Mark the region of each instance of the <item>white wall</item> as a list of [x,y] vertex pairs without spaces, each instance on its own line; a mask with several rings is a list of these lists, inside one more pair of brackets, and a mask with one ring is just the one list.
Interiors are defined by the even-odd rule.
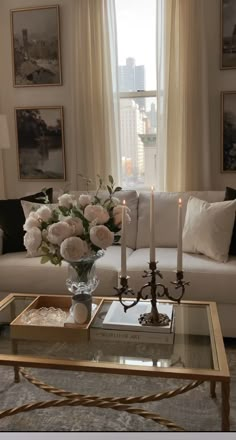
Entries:
[[[50,0],[0,0],[0,113],[6,113],[9,121],[12,149],[4,151],[5,180],[7,194],[9,198],[23,195],[40,189],[45,186],[51,186],[61,188],[68,184],[75,190],[78,185],[76,173],[81,172],[83,168],[82,148],[77,145],[74,131],[73,90],[74,73],[73,64],[73,16],[74,0],[56,0],[60,6],[61,26],[61,45],[63,85],[61,86],[14,88],[12,78],[12,59],[10,25],[10,9],[30,6],[49,5],[55,4]],[[29,182],[19,181],[18,175],[16,133],[14,117],[14,107],[23,106],[64,105],[65,150],[67,178],[66,182],[33,181]],[[210,116],[210,141],[212,174],[212,189],[224,189],[228,185],[236,188],[236,173],[220,173],[220,166],[221,148],[220,133],[221,120],[220,115],[220,92],[224,90],[236,90],[236,70],[220,70],[220,0],[206,0],[204,4],[206,23],[206,42],[209,65],[209,94]]]
[[[47,186],[52,186],[56,188],[63,188],[70,182],[71,187],[76,188],[76,155],[75,142],[73,130],[73,30],[72,24],[73,22],[73,0],[57,0],[56,4],[60,4],[62,74],[63,86],[31,87],[14,88],[12,74],[12,57],[10,23],[10,9],[32,6],[53,5],[55,3],[50,0],[43,0],[40,2],[37,0],[1,0],[0,5],[0,113],[7,113],[9,124],[12,149],[4,151],[5,181],[7,197],[11,198],[33,192]],[[64,108],[65,151],[67,181],[33,181],[27,182],[18,179],[17,148],[14,108],[24,106],[52,106],[61,104]]]

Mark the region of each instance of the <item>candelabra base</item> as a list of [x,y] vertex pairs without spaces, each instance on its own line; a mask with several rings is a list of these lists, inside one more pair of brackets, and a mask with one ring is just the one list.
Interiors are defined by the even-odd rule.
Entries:
[[[134,295],[135,293],[128,285],[128,276],[121,276],[120,279],[121,288],[114,287],[120,302],[123,306],[124,312],[138,304],[140,300],[144,300],[148,299],[148,295],[151,295],[151,312],[149,313],[141,314],[137,321],[143,326],[158,326],[160,327],[171,326],[171,318],[166,314],[159,313],[157,307],[157,298],[162,298],[165,296],[170,300],[180,303],[185,291],[185,285],[189,285],[189,282],[185,282],[183,278],[183,270],[177,270],[176,275],[176,280],[170,283],[175,286],[175,291],[180,291],[175,295],[171,295],[168,288],[162,283],[158,283],[156,280],[157,276],[163,278],[162,273],[158,270],[156,261],[149,262],[149,271],[145,270],[144,273],[143,278],[151,277],[151,280],[144,284],[136,294],[136,299],[128,305],[122,299],[127,295]],[[149,289],[149,293],[146,295],[146,289]]]
[[167,326],[170,322],[170,317],[169,319],[168,315],[159,313],[156,315],[151,312],[149,313],[141,314],[139,318],[138,317],[139,324],[143,325],[144,326]]

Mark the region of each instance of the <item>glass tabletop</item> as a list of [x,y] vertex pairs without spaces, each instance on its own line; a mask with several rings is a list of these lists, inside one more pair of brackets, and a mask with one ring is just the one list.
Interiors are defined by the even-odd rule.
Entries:
[[[168,343],[148,342],[148,337],[143,341],[111,339],[96,339],[96,330],[103,328],[103,321],[112,302],[112,299],[104,300],[91,325],[91,337],[77,342],[61,341],[39,340],[12,339],[10,331],[10,322],[24,310],[33,301],[34,297],[25,295],[13,295],[4,305],[0,305],[0,361],[6,355],[30,356],[36,360],[40,358],[64,361],[87,361],[94,366],[105,363],[116,367],[128,366],[137,368],[156,367],[160,369],[189,369],[218,371],[220,366],[214,330],[214,318],[219,319],[212,311],[211,303],[197,303],[185,302],[173,305],[175,324],[173,341]],[[110,333],[110,328],[105,330]]]

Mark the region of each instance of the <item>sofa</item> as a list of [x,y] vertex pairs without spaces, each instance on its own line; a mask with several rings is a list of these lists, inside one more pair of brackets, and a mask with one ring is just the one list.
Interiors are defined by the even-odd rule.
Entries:
[[[236,337],[236,327],[235,323],[236,309],[236,256],[230,256],[226,262],[217,261],[202,254],[197,253],[183,252],[183,263],[184,279],[191,283],[186,288],[183,299],[197,301],[216,301],[224,337]],[[63,294],[68,293],[66,286],[67,265],[64,261],[61,266],[54,266],[50,263],[40,264],[40,257],[28,258],[25,252],[8,252],[0,255],[0,287],[1,297],[11,292],[45,294]],[[182,197],[182,211],[183,225],[189,198],[194,197],[212,203],[224,201],[225,191],[203,191],[199,192],[173,193],[169,192],[155,192],[154,196],[155,204],[155,236],[156,258],[158,262],[158,267],[163,275],[163,280],[166,285],[171,286],[170,281],[174,281],[176,275],[178,230],[177,226],[178,210],[178,198]],[[142,286],[145,281],[142,276],[144,270],[148,269],[149,253],[149,214],[150,192],[122,191],[119,195],[120,200],[126,198],[126,203],[130,210],[131,222],[127,227],[127,273],[129,277],[129,285],[136,291]],[[98,277],[100,282],[93,295],[98,296],[111,296],[115,294],[114,287],[118,287],[121,264],[121,245],[113,245],[106,250],[105,254],[96,264]],[[0,231],[0,253],[1,249],[2,231]]]

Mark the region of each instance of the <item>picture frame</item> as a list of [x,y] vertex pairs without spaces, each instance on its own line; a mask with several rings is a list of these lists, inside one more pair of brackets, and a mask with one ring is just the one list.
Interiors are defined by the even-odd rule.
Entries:
[[64,132],[63,113],[63,106],[44,107],[40,106],[38,107],[19,107],[15,108],[16,138],[17,138],[18,160],[19,180],[66,180],[65,161]]
[[221,172],[226,173],[236,173],[236,91],[229,91],[225,92],[221,92]]
[[235,0],[221,0],[220,26],[221,30],[220,35],[220,69],[236,69],[236,4]]
[[53,6],[45,6],[14,9],[10,10],[11,20],[12,61],[13,71],[13,87],[19,87],[46,86],[58,86],[62,85],[61,59],[60,38],[60,10],[58,4]]

